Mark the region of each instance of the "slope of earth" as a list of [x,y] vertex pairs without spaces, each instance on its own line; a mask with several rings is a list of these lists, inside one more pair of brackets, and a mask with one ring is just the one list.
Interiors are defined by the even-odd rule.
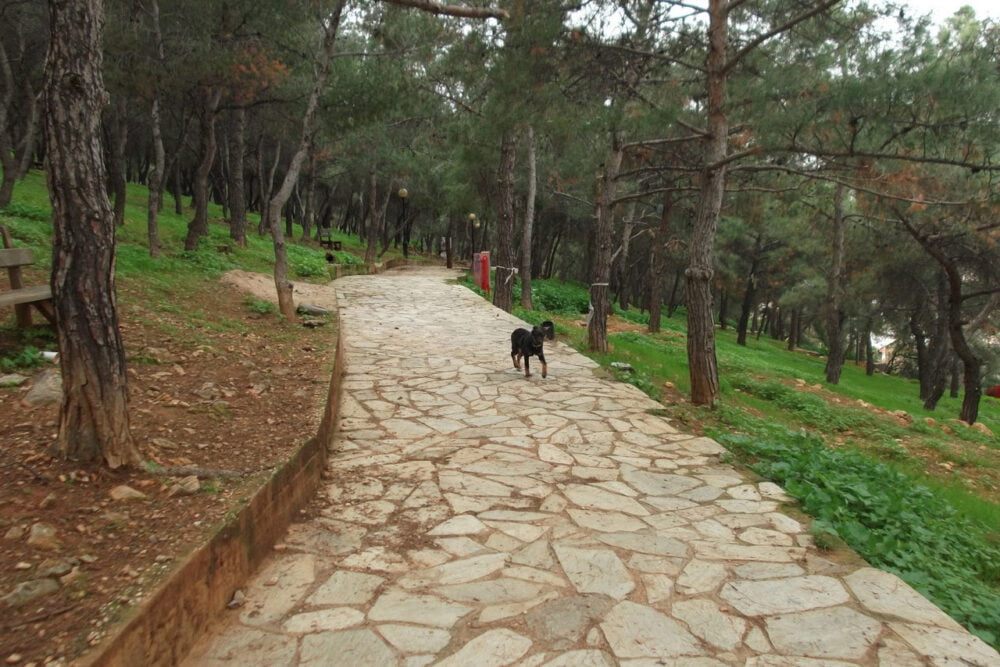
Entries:
[[[212,282],[184,295],[172,295],[168,305],[156,300],[140,285],[119,285],[121,327],[128,359],[131,431],[144,459],[152,464],[151,469],[113,472],[54,459],[46,452],[57,433],[58,405],[27,405],[23,401],[35,377],[19,387],[0,387],[0,660],[12,665],[65,664],[99,644],[111,623],[133,606],[188,552],[203,541],[228,511],[235,509],[268,472],[317,431],[333,360],[334,323],[321,320],[282,323],[276,315],[259,315],[246,305],[247,290],[270,299],[271,278],[233,272],[222,283]],[[16,331],[0,328],[0,357],[23,345]],[[111,491],[124,485],[143,495],[131,500],[114,500]],[[323,293],[322,287],[303,285],[296,301]],[[192,493],[175,487],[194,472],[199,478]]]

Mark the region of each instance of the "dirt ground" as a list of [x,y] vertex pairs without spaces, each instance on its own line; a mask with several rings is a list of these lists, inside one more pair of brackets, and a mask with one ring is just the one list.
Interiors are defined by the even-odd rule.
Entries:
[[[282,324],[276,315],[257,315],[245,303],[247,292],[272,301],[274,288],[270,277],[231,271],[223,280],[186,297],[175,309],[155,307],[145,293],[119,286],[119,313],[128,362],[131,432],[144,458],[162,468],[157,471],[106,472],[53,459],[46,453],[57,432],[57,405],[28,406],[22,402],[32,381],[15,388],[0,388],[0,599],[0,660],[11,665],[66,664],[100,644],[111,624],[133,606],[191,549],[202,542],[222,518],[275,465],[316,432],[326,395],[334,349],[334,320],[309,328],[301,320]],[[296,283],[296,300],[333,308],[329,288]],[[190,494],[176,489],[188,468],[198,467],[200,489]],[[124,485],[143,495],[134,500],[114,500],[111,491]],[[0,332],[0,357],[20,342],[4,330]],[[38,589],[49,592],[12,606],[13,598]],[[48,538],[39,526],[48,526],[54,533]],[[199,313],[195,326],[189,313]]]

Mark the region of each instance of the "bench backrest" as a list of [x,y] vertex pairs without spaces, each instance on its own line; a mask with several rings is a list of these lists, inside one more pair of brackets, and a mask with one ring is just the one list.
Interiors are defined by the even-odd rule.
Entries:
[[0,268],[10,268],[31,265],[35,263],[35,259],[32,250],[28,248],[0,248]]

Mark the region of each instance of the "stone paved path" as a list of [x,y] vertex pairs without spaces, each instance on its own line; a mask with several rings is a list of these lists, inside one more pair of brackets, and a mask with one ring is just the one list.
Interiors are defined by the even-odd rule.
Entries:
[[346,356],[341,432],[325,492],[333,502],[320,518],[292,526],[285,542],[246,588],[246,605],[229,613],[192,652],[185,665],[523,666],[674,665],[689,666],[1000,665],[1000,656],[895,577],[873,568],[834,564],[814,547],[805,526],[780,510],[788,499],[777,485],[752,481],[719,460],[723,449],[711,439],[687,435],[650,411],[658,405],[631,386],[595,378],[594,363],[560,343],[546,343],[550,375],[525,378],[509,362],[509,333],[522,323],[446,280],[443,270],[406,270],[382,275],[346,278],[334,283],[341,309]]

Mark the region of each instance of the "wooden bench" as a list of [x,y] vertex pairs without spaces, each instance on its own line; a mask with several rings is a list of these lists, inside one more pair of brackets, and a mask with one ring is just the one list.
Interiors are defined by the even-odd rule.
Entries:
[[0,292],[0,307],[14,307],[18,326],[23,327],[31,326],[31,305],[38,309],[50,323],[55,324],[56,318],[51,289],[49,285],[24,286],[20,267],[33,265],[35,261],[33,252],[27,248],[12,248],[10,236],[6,228],[0,227],[4,247],[0,249],[0,267],[7,270],[10,286],[9,290]]

